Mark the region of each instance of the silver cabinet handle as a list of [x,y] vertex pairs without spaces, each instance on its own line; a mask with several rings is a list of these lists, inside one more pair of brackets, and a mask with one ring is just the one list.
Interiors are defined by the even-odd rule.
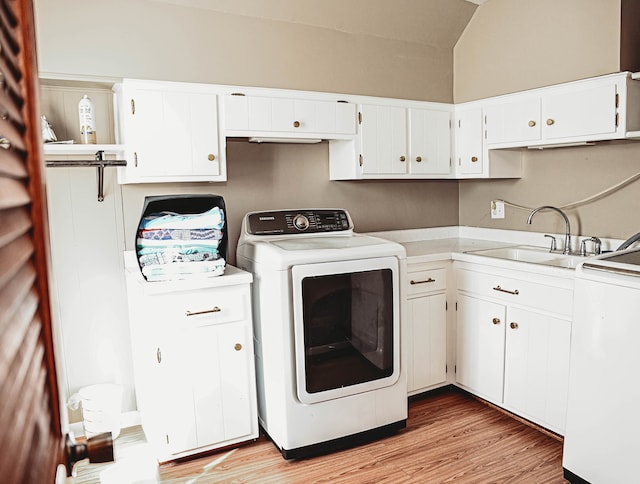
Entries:
[[162,355],[161,350],[158,346],[156,354],[157,362],[160,364],[162,360]]
[[187,310],[185,313],[186,316],[191,316],[200,315],[204,314],[221,312],[221,309],[216,306],[212,308],[207,310],[199,311],[194,311],[194,312]]
[[418,280],[420,281],[411,280],[410,283],[412,285],[422,284],[431,283],[435,282],[435,279],[431,278],[426,279],[428,280]]
[[518,295],[519,294],[519,290],[509,290],[501,288],[501,286],[497,285],[499,286],[493,287],[494,292],[495,291],[497,291],[506,293],[514,295]]

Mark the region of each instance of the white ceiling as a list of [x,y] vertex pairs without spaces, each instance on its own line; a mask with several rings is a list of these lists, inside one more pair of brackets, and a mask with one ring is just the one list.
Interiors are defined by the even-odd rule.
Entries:
[[[478,6],[466,0],[347,0],[325,0],[321,1],[311,0],[242,0],[137,0],[141,1],[161,3],[208,10],[226,14],[273,20],[333,30],[350,34],[372,36],[448,49],[454,46]],[[477,4],[485,0],[472,0]]]

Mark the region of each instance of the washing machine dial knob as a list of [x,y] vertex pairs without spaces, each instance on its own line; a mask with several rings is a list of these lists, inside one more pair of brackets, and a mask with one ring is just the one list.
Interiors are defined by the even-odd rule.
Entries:
[[295,228],[300,231],[304,231],[308,229],[309,225],[309,221],[307,217],[303,215],[299,214],[294,217],[293,222]]

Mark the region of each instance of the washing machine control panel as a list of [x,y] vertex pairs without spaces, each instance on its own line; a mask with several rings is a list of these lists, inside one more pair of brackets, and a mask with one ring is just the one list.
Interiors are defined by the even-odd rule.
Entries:
[[299,234],[310,234],[347,231],[354,229],[347,211],[340,209],[301,209],[299,210],[289,210],[258,212],[247,214],[247,230],[249,234],[258,235]]

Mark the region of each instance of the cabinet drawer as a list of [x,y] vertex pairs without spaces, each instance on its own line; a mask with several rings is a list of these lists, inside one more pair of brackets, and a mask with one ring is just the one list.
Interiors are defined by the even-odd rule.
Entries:
[[446,287],[446,269],[430,269],[428,270],[424,270],[412,272],[409,272],[407,278],[407,293],[409,297],[415,295],[437,291],[443,291]]
[[255,132],[308,133],[325,133],[329,135],[352,135],[356,133],[356,104],[333,101],[305,100],[289,98],[275,98],[256,96],[247,96],[229,95],[224,97],[224,129],[229,130]]
[[494,274],[483,273],[460,269],[456,272],[457,286],[458,290],[492,298],[511,304],[523,305],[566,316],[570,316],[572,312],[573,291],[568,288],[527,281]]
[[248,316],[248,296],[246,291],[236,288],[217,288],[213,290],[200,290],[184,293],[165,294],[156,296],[154,311],[158,311],[158,316],[175,324],[187,324],[195,326],[203,326],[245,320]]

